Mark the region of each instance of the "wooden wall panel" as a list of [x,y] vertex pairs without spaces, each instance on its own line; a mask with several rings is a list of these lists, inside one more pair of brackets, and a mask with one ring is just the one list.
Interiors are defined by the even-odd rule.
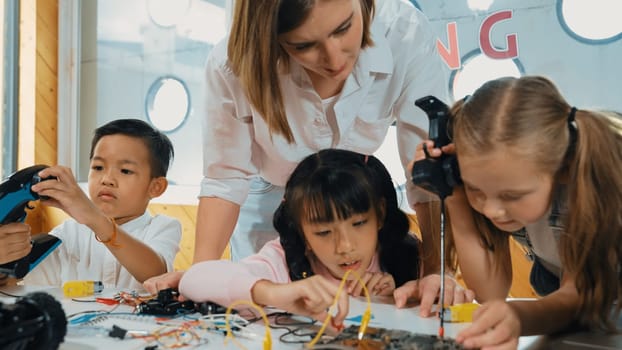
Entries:
[[186,270],[191,264],[193,259],[194,249],[194,241],[196,221],[196,206],[169,205],[163,204],[152,204],[149,206],[149,210],[153,216],[159,214],[177,218],[182,223],[182,238],[180,244],[180,249],[174,262],[174,266],[176,270]]
[[[20,4],[20,28],[19,121],[18,152],[18,168],[22,168],[36,164],[45,164],[52,165],[57,163],[57,97],[58,33],[58,0],[22,0]],[[46,221],[48,216],[37,203],[26,219],[31,226],[33,233],[44,232],[48,226]]]
[[25,0],[21,2],[20,39],[20,55],[19,130],[18,163],[20,168],[36,163],[53,164],[57,163],[57,123],[58,41],[58,4],[56,0]]
[[36,15],[36,66],[35,103],[36,107],[35,116],[36,125],[35,134],[35,161],[44,164],[57,164],[57,112],[58,56],[58,0],[38,0]]
[[25,0],[20,2],[20,26],[19,51],[19,80],[18,105],[19,114],[18,131],[18,168],[21,168],[32,165],[35,161],[35,112],[36,108],[35,104],[36,68],[36,1],[32,0]]

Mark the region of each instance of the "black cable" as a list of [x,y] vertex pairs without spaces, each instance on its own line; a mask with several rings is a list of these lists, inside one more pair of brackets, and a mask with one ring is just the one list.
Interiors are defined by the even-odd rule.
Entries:
[[[271,328],[276,329],[286,329],[286,332],[279,336],[279,340],[284,343],[295,344],[305,343],[313,339],[318,332],[311,330],[309,327],[315,324],[317,321],[310,318],[307,320],[297,320],[293,318],[291,313],[281,312],[274,314],[274,325],[271,324]],[[286,337],[292,336],[298,338],[293,340]],[[304,337],[306,339],[300,339]]]

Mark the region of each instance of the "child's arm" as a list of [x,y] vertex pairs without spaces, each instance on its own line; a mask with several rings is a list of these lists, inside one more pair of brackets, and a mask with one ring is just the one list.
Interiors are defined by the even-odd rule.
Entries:
[[526,300],[506,302],[502,300],[496,300],[483,304],[473,315],[473,324],[458,334],[457,341],[470,348],[478,348],[488,346],[498,346],[516,348],[519,336],[539,334],[550,334],[564,329],[576,321],[579,303],[579,297],[572,278],[564,278],[560,289],[543,298],[533,301]]
[[256,282],[263,279],[277,283],[286,283],[290,280],[283,250],[278,238],[266,243],[258,253],[236,262],[225,260],[209,260],[193,264],[183,275],[179,283],[179,290],[184,297],[197,302],[210,301],[226,306],[237,300],[252,300],[251,289]]
[[505,250],[500,256],[504,257],[503,261],[496,261],[494,252],[483,246],[480,233],[477,229],[473,217],[473,213],[462,187],[458,187],[453,189],[453,194],[447,198],[446,202],[451,220],[451,227],[461,273],[467,286],[475,292],[475,296],[478,301],[483,302],[494,299],[505,299],[508,294],[512,280],[511,263],[511,257],[509,249],[505,246]]
[[[194,264],[183,275],[179,284],[179,290],[184,297],[197,302],[210,301],[227,306],[238,300],[249,300],[261,305],[268,305],[277,307],[287,311],[320,319],[326,316],[326,311],[332,304],[338,287],[321,276],[315,276],[295,282],[290,281],[288,270],[283,249],[277,238],[266,243],[259,252],[238,262],[223,260],[217,260],[205,261]],[[347,314],[347,292],[343,290],[340,297],[338,314],[335,318],[336,323],[341,323]]]
[[132,236],[100,212],[99,216],[94,214],[93,221],[81,222],[90,228],[101,242],[109,242],[103,243],[116,258],[119,262],[138,282],[142,283],[147,279],[167,272],[167,264],[163,257],[146,244]]
[[519,317],[521,325],[521,335],[548,334],[556,332],[565,328],[577,321],[577,317],[580,301],[578,293],[575,284],[574,278],[567,277],[562,279],[560,289],[544,297],[535,301],[511,301],[509,304]]
[[186,271],[173,271],[165,274],[152,277],[148,279],[143,283],[143,287],[150,293],[155,295],[161,290],[171,288],[175,289],[179,289],[179,283],[185,272]]
[[[276,283],[266,280],[260,280],[255,283],[251,291],[252,299],[256,304],[274,306],[280,309],[290,312],[294,314],[307,316],[317,320],[324,320],[337,295],[338,286],[320,275],[315,275],[305,279],[288,283]],[[348,293],[344,290],[342,290],[337,301],[337,313],[333,315],[333,323],[336,325],[341,325],[348,313]]]
[[[509,249],[503,253],[504,261],[495,261],[494,253],[482,245],[481,235],[475,225],[471,208],[462,187],[455,187],[451,195],[445,199],[446,209],[451,220],[451,226],[459,264],[461,272],[468,287],[473,290],[478,301],[484,301],[496,298],[505,298],[509,291],[512,279],[511,270],[511,261]],[[414,162],[427,158],[427,156],[423,150],[425,145],[430,156],[439,157],[443,154],[455,154],[454,144],[450,144],[442,147],[442,151],[434,146],[433,140],[424,140],[417,148],[414,161],[408,168],[411,172]],[[434,301],[429,297],[435,297],[437,293],[424,292],[427,296],[422,298],[422,312]],[[426,256],[430,255],[429,249],[438,250],[440,246],[425,244],[425,236],[422,249]],[[426,275],[435,269],[438,263],[431,267],[426,267],[429,259],[425,259],[424,268]],[[440,255],[434,253],[434,258],[440,261]]]
[[47,205],[56,207],[64,211],[79,223],[88,226],[100,241],[109,243],[105,245],[125,268],[141,283],[147,278],[167,272],[166,263],[162,257],[146,244],[134,238],[113,222],[89,199],[79,186],[70,168],[59,166],[53,166],[43,170],[38,174],[43,178],[50,176],[56,176],[57,181],[43,181],[32,186],[32,190],[43,196],[50,197],[42,202]]

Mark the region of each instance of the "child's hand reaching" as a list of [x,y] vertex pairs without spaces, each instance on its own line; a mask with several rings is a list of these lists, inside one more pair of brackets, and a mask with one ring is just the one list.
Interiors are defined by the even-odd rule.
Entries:
[[[150,294],[157,295],[159,291],[164,289],[171,288],[177,289],[179,285],[181,279],[185,271],[173,271],[175,272],[170,272],[160,275],[152,277],[143,282],[143,286]],[[183,300],[183,296],[180,295],[180,300]]]
[[56,177],[56,180],[42,181],[32,186],[32,190],[38,193],[39,195],[49,197],[44,202],[46,205],[56,207],[64,211],[78,222],[83,224],[87,224],[99,210],[79,186],[70,168],[59,166],[52,166],[39,172],[40,178],[46,178],[50,176]]
[[456,341],[463,344],[466,348],[476,348],[487,349],[490,345],[496,349],[516,349],[518,345],[518,341],[521,331],[520,319],[510,304],[502,300],[495,300],[484,304],[474,312],[472,325],[460,332],[456,337]]
[[[420,315],[423,317],[430,317],[432,306],[439,295],[440,289],[440,275],[436,274],[430,274],[418,280],[410,281],[395,290],[393,294],[397,308],[400,308],[405,306],[409,298],[414,298],[420,301]],[[445,292],[444,301],[446,305],[458,304],[468,302],[472,302],[474,298],[474,291],[465,289],[450,276],[445,276]]]
[[360,296],[364,295],[362,282],[366,287],[370,295],[375,296],[388,296],[392,295],[395,288],[395,282],[391,274],[383,272],[366,272],[361,278],[361,282],[357,279],[351,280],[347,282],[347,293],[353,296]]
[[[254,302],[261,305],[270,305],[298,315],[307,316],[320,321],[324,320],[328,314],[329,309],[332,305],[338,290],[338,286],[318,274],[309,278],[285,284],[274,283],[266,280],[260,280],[253,287],[251,292]],[[348,294],[344,289],[340,294],[337,303],[338,308],[336,313],[333,317],[332,324],[337,326],[342,325],[345,318],[348,312]]]

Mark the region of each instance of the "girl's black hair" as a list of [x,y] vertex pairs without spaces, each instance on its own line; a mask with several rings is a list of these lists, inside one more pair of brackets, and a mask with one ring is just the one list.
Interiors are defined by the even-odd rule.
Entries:
[[287,183],[283,200],[275,212],[273,222],[275,228],[279,233],[281,245],[283,246],[291,280],[298,280],[314,275],[306,254],[306,247],[301,226],[303,219],[312,222],[327,222],[346,219],[355,214],[364,213],[373,208],[381,225],[378,234],[379,261],[381,270],[392,275],[397,286],[419,277],[420,264],[419,243],[416,237],[409,233],[409,221],[407,215],[399,208],[395,188],[389,173],[383,164],[374,156],[368,156],[346,150],[326,149],[311,155],[302,160],[291,175]]

